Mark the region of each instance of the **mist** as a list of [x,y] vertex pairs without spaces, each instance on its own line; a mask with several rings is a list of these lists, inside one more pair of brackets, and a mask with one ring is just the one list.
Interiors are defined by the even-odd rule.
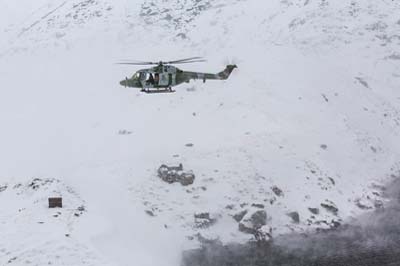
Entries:
[[226,245],[216,242],[205,243],[200,250],[185,251],[181,266],[222,266],[229,265],[254,266],[258,265],[269,266],[307,266],[316,265],[320,266],[339,265],[350,265],[377,266],[399,265],[400,259],[400,180],[398,176],[388,187],[386,195],[390,201],[386,207],[361,216],[341,226],[337,229],[317,233],[295,234],[290,234],[275,238],[272,242],[253,242],[243,245],[236,244]]

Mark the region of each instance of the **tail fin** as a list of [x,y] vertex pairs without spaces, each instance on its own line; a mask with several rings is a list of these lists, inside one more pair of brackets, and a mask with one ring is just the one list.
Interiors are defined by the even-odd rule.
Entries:
[[221,72],[220,72],[216,75],[221,79],[225,80],[229,78],[230,75],[235,68],[237,68],[237,65],[227,65],[225,69]]

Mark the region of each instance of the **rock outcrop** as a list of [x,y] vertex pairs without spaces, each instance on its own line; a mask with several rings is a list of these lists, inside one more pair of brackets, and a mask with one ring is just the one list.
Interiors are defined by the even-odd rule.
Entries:
[[256,211],[247,213],[239,223],[239,231],[246,233],[255,235],[262,227],[266,225],[267,218],[267,214],[265,210],[258,210]]
[[164,181],[171,184],[177,182],[181,183],[183,186],[187,186],[193,184],[195,177],[195,176],[192,171],[183,171],[183,167],[181,163],[178,167],[174,166],[161,165],[158,170],[158,176]]

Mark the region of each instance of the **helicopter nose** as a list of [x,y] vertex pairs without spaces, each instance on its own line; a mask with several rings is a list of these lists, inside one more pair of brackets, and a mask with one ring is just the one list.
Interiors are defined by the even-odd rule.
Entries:
[[128,83],[127,77],[125,80],[120,81],[120,85],[125,86],[123,87],[127,87]]

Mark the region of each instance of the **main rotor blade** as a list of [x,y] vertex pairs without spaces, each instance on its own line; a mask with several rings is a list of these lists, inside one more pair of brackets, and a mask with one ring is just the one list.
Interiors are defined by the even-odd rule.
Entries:
[[128,65],[156,65],[160,63],[148,62],[119,62],[115,64]]
[[192,60],[194,61],[190,61],[176,62],[171,64],[183,64],[192,63],[203,62],[207,62],[207,60]]
[[[170,61],[148,62],[144,61],[128,60],[121,60],[122,62],[118,62],[117,64],[128,65],[159,65],[160,63],[163,64],[181,64],[190,63],[203,62],[207,62],[201,57],[190,57],[192,58],[187,58],[178,60]],[[122,61],[127,61],[125,62]]]
[[198,59],[202,59],[202,57],[190,57],[192,58],[188,58],[176,60],[165,62],[166,63],[172,64],[177,63],[181,63],[179,62],[194,60]]

